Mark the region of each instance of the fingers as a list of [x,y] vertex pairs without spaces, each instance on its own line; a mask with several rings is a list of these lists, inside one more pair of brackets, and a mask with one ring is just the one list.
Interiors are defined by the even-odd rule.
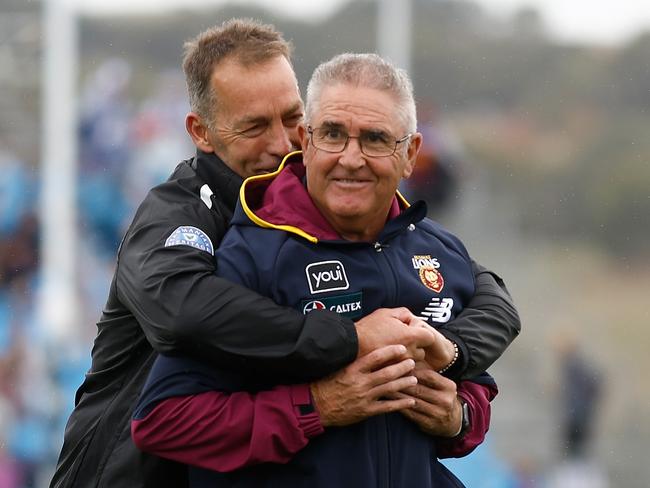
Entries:
[[364,321],[379,320],[385,323],[391,319],[395,319],[407,325],[416,318],[407,307],[398,307],[396,308],[381,308],[376,310],[359,320],[357,323],[363,323]]
[[[364,373],[368,373],[376,370],[389,363],[393,363],[408,358],[407,349],[405,346],[399,344],[381,347],[371,352],[357,360],[358,370]],[[409,371],[413,369],[416,364],[411,360],[412,364]]]
[[411,412],[418,413],[426,418],[430,418],[441,414],[442,410],[435,402],[430,402],[424,399],[421,395],[411,393],[418,387],[412,387],[400,391],[396,391],[388,394],[387,397],[393,400],[413,399],[413,405],[410,409]]
[[414,408],[422,411],[430,405],[437,405],[449,403],[449,400],[452,396],[444,392],[424,386],[425,385],[415,384],[404,389],[400,392],[401,394],[415,398],[419,400]]
[[[374,398],[381,399],[387,398],[398,399],[398,397],[393,397],[392,395],[403,390],[410,388],[417,384],[417,379],[413,376],[405,376],[377,385],[369,391],[369,395]],[[400,399],[410,398],[412,400],[410,407],[414,407],[416,403],[416,399],[411,396],[401,396]]]
[[[416,376],[418,383],[403,390],[402,392],[430,404],[440,405],[447,409],[451,402],[455,399],[457,392],[456,384],[452,381],[445,378],[436,373],[419,370],[416,370],[411,374]],[[416,404],[420,405],[420,401]]]
[[457,392],[457,386],[455,382],[433,371],[425,365],[421,363],[417,363],[415,369],[408,374],[417,378],[417,384],[408,387],[401,390],[398,396],[391,395],[391,398],[396,397],[404,397],[402,395],[413,397],[429,404],[447,405],[456,398]]
[[[369,376],[370,384],[373,386],[386,383],[393,380],[404,376],[413,372],[415,363],[412,359],[405,359],[400,362],[388,365],[373,372]],[[411,374],[413,380],[413,384],[417,384],[417,378]]]
[[385,310],[389,316],[393,317],[408,325],[412,320],[417,319],[410,310],[404,307],[397,307],[399,308],[385,309],[378,309],[381,310]]
[[413,406],[406,411],[402,412],[407,417],[420,423],[429,423],[437,416],[442,414],[443,410],[438,407],[435,403],[430,403],[423,400],[421,396],[412,395],[407,393],[408,389],[399,391],[386,395],[392,400],[405,400],[409,399],[413,400]]
[[449,432],[449,428],[443,423],[436,421],[438,420],[426,414],[421,413],[412,408],[403,410],[401,412],[406,418],[412,421],[419,426],[421,430],[431,435],[445,435]]
[[456,384],[454,381],[447,378],[425,366],[423,367],[418,365],[415,369],[413,373],[418,379],[418,382],[424,386],[428,387],[435,390],[456,390]]
[[[400,344],[408,347],[410,357],[417,360],[421,360],[426,352],[416,350],[424,349],[433,345],[436,341],[436,336],[432,333],[432,329],[414,315],[405,307],[391,309],[380,309],[366,316],[355,323],[359,342],[359,348],[358,357],[363,357],[372,351],[387,345],[395,345]],[[410,323],[415,325],[409,328]]]
[[406,412],[414,406],[415,400],[406,396],[405,398],[376,401],[369,409],[369,416],[371,416],[388,413],[399,411]]
[[450,364],[454,359],[457,349],[453,342],[452,342],[438,331],[433,328],[428,329],[435,337],[434,343],[430,347],[426,348],[426,361],[434,370],[439,370]]
[[412,314],[411,313],[411,317],[407,320],[409,321],[405,321],[406,324],[411,327],[415,327],[430,328],[430,326],[424,321],[420,318]]
[[[379,349],[358,360],[360,373],[367,374],[367,383],[370,388],[369,395],[373,398],[381,398],[393,393],[413,386],[417,384],[417,379],[412,373],[415,366],[415,361],[409,358],[403,359],[406,352],[406,347],[397,345],[399,346],[387,346]],[[413,403],[409,406],[413,406],[414,401],[406,403]]]
[[387,398],[389,398],[393,400],[402,399],[413,399],[415,404],[415,398],[411,395],[407,393],[405,393],[406,389],[405,390],[397,391],[392,392],[386,395]]
[[413,346],[408,348],[408,356],[412,359],[416,361],[421,361],[425,360],[426,356],[426,351],[422,348]]
[[390,393],[411,387],[417,383],[417,378],[411,374],[415,366],[413,359],[405,358],[406,348],[400,345],[392,345],[380,348],[357,360],[330,377],[317,381],[311,385],[313,399],[324,426],[347,425],[357,422],[370,416],[413,407],[416,401],[414,398],[384,399]]
[[390,400],[401,400],[412,398],[416,401],[412,407],[400,411],[404,416],[415,423],[424,431],[432,435],[450,436],[458,431],[458,419],[455,418],[453,410],[455,400],[442,396],[432,402],[428,402],[418,395],[412,396],[404,391],[396,392],[389,395]]
[[431,331],[429,327],[410,327],[407,329],[413,344],[420,348],[425,348],[430,346],[434,344],[436,337]]

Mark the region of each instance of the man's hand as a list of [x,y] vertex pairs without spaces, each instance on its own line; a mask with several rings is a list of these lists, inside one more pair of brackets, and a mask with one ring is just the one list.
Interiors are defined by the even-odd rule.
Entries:
[[460,401],[457,396],[457,390],[455,382],[435,372],[426,364],[418,363],[413,373],[418,378],[418,384],[390,395],[391,399],[415,399],[415,405],[411,408],[400,411],[403,415],[414,422],[425,432],[430,435],[446,437],[452,437],[460,430],[462,421],[462,409]]
[[[407,308],[379,309],[364,317],[355,323],[358,337],[359,347],[358,357],[361,357],[383,346],[399,344],[404,345],[407,349],[411,358],[418,360],[425,358],[423,348],[433,346],[436,339],[433,330],[416,317],[408,309]],[[419,326],[410,327],[411,322]]]
[[401,345],[392,345],[380,348],[356,360],[343,369],[326,378],[311,384],[312,396],[323,426],[343,426],[358,422],[368,417],[413,407],[417,400],[409,397],[390,399],[385,398],[418,383],[416,378],[411,373],[415,365],[414,361],[408,357],[407,348]]
[[429,325],[418,317],[414,317],[407,323],[411,327],[420,327],[425,328],[434,335],[435,340],[432,344],[424,348],[425,356],[424,361],[435,371],[440,371],[453,361],[455,353],[454,344],[437,330]]

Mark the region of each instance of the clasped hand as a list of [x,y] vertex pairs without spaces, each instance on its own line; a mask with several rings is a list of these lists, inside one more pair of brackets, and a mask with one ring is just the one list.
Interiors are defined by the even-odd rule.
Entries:
[[324,426],[345,426],[375,415],[398,411],[417,424],[426,432],[433,435],[451,436],[457,431],[460,424],[460,404],[456,396],[456,383],[436,373],[453,359],[454,346],[441,334],[416,317],[406,308],[380,309],[356,322],[359,344],[359,356],[355,361],[336,373],[312,384],[311,389],[315,405]]

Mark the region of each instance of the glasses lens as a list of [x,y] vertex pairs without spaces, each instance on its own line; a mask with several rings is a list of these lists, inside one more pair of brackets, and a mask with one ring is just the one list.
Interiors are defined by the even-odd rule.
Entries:
[[365,131],[360,134],[360,140],[362,151],[365,154],[369,156],[388,156],[393,153],[395,145],[394,138],[383,132],[372,131],[366,132]]
[[313,145],[317,148],[325,151],[334,152],[339,152],[343,150],[347,141],[348,137],[347,133],[340,128],[332,127],[321,127],[313,130]]

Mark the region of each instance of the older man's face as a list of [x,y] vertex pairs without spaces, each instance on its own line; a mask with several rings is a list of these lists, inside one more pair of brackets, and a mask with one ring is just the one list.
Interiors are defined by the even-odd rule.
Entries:
[[[374,238],[372,229],[382,229],[391,204],[401,178],[410,177],[421,140],[420,134],[415,134],[409,139],[398,145],[396,151],[390,156],[370,157],[362,153],[358,139],[351,137],[345,150],[339,153],[331,153],[316,148],[309,140],[309,134],[301,128],[302,144],[306,169],[308,190],[317,207],[344,237],[360,240]],[[351,136],[358,136],[362,131],[382,133],[392,142],[407,135],[399,121],[396,101],[389,93],[374,89],[341,84],[323,88],[317,110],[310,122],[313,128],[325,126],[343,130]],[[369,235],[364,235],[365,229],[370,229]]]
[[216,92],[218,101],[215,110],[213,125],[208,131],[208,138],[215,153],[232,169],[242,177],[246,177],[275,170],[288,152],[299,147],[297,127],[303,116],[303,108],[294,71],[287,60],[282,55],[257,65],[244,66],[235,60],[227,59],[216,66],[212,79],[212,87]]

